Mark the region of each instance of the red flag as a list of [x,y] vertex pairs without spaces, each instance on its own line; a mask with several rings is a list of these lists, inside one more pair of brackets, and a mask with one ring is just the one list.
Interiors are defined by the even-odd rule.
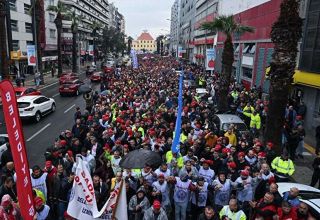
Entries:
[[17,179],[17,193],[22,215],[25,220],[32,220],[35,213],[33,203],[32,186],[30,177],[29,168],[26,152],[25,143],[20,119],[14,89],[10,81],[5,80],[0,83],[0,88],[2,100],[4,114],[9,141],[14,162]]

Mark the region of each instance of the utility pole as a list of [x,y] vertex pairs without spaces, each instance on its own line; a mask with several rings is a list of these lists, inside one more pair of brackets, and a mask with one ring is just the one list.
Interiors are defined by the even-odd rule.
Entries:
[[8,66],[7,49],[7,42],[6,27],[7,9],[7,1],[5,0],[0,0],[0,27],[3,27],[4,29],[5,30],[0,30],[0,53],[1,51],[0,58],[1,63],[0,72],[1,76],[3,79],[5,75],[7,77],[9,74]]

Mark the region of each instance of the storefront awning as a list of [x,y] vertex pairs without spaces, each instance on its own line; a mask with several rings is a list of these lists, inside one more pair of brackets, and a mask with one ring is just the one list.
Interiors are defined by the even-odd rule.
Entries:
[[320,89],[320,74],[307,72],[302,71],[298,70],[296,70],[294,75],[293,78],[293,82],[294,84],[298,84],[307,86],[315,88]]
[[[295,70],[295,73],[293,77],[293,84],[297,84],[306,86],[315,88],[320,89],[320,74],[308,72],[303,71],[299,70]],[[266,76],[269,76],[270,71],[270,67],[267,67],[265,71],[266,71]]]

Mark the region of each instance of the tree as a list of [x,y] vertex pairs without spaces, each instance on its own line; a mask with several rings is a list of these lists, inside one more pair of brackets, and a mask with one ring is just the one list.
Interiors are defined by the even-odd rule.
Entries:
[[110,52],[121,53],[126,49],[126,47],[124,39],[125,35],[123,33],[116,29],[112,27],[110,28],[106,27],[103,29],[101,41],[102,47],[103,50],[106,54]]
[[32,5],[29,12],[30,16],[32,17],[33,23],[35,26],[35,41],[37,52],[37,68],[40,74],[41,84],[44,84],[43,72],[42,63],[42,54],[45,40],[45,36],[44,11],[44,4],[43,0],[33,0]]
[[82,19],[82,16],[78,16],[74,10],[72,13],[68,14],[68,16],[70,19],[72,23],[71,24],[72,36],[73,34],[72,43],[72,72],[76,73],[78,68],[77,68],[78,50],[77,40],[78,28],[79,21],[83,20]]
[[242,34],[246,32],[253,32],[254,30],[253,28],[248,26],[244,26],[234,21],[233,15],[228,16],[221,16],[217,18],[211,22],[207,22],[202,24],[202,29],[216,32],[217,31],[224,33],[226,35],[226,39],[224,43],[224,49],[222,53],[222,70],[220,80],[219,92],[218,101],[218,108],[220,112],[224,112],[228,110],[229,106],[228,105],[228,98],[227,100],[228,95],[232,72],[232,65],[234,61],[234,53],[232,37],[233,34]]
[[96,65],[96,39],[97,31],[101,29],[104,26],[101,23],[95,20],[94,20],[91,25],[92,26],[90,26],[92,30],[93,42],[93,52],[94,52],[93,56],[93,60]]
[[133,38],[130,36],[128,38],[128,43],[127,52],[129,55],[131,51]]
[[56,26],[57,30],[57,40],[58,58],[58,77],[60,77],[62,73],[62,60],[61,43],[61,39],[62,25],[62,21],[64,16],[68,11],[66,6],[60,1],[59,0],[57,6],[52,5],[48,6],[47,11],[55,12],[56,14],[56,16],[54,22]]
[[9,75],[8,63],[7,58],[7,42],[6,31],[7,33],[6,24],[6,14],[7,16],[6,9],[6,4],[8,4],[8,1],[4,0],[0,0],[0,59],[1,59],[0,75],[1,73],[3,78],[10,76]]
[[274,52],[270,66],[270,95],[269,110],[266,123],[265,138],[266,141],[272,141],[275,145],[278,152],[281,150],[281,135],[284,122],[285,109],[288,99],[289,91],[296,65],[297,49],[299,40],[302,36],[302,20],[299,15],[299,0],[283,0],[280,9],[280,15],[277,21],[272,25],[271,38],[274,45]]
[[157,47],[157,52],[158,54],[162,54],[163,46],[163,42],[162,42],[164,38],[164,36],[163,35],[159,35],[156,39]]

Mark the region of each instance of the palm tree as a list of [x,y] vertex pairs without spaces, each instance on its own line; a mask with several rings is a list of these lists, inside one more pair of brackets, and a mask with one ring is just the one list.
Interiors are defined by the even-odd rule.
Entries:
[[133,38],[130,36],[128,38],[128,43],[127,54],[130,54],[131,51]]
[[234,53],[232,37],[233,34],[242,34],[248,32],[253,32],[254,30],[253,28],[248,26],[244,26],[234,21],[233,15],[229,16],[221,16],[217,18],[211,22],[207,22],[202,24],[202,29],[216,32],[219,31],[226,35],[226,39],[224,43],[224,49],[222,53],[222,71],[220,81],[220,85],[218,101],[218,107],[219,111],[224,112],[228,110],[228,102],[227,97],[231,78],[232,70],[232,65],[234,61]]
[[96,63],[96,39],[97,31],[101,29],[104,26],[101,23],[95,20],[94,20],[91,25],[93,40],[93,52],[94,50],[93,59],[95,65]]
[[54,21],[55,24],[57,29],[57,38],[58,56],[58,76],[59,78],[62,73],[62,63],[61,44],[61,39],[62,25],[62,21],[64,16],[67,12],[68,11],[66,6],[60,1],[59,0],[57,6],[53,6],[53,5],[48,6],[47,11],[51,11],[56,13],[56,17]]
[[288,99],[289,91],[296,65],[297,49],[298,43],[302,35],[302,20],[299,15],[299,0],[283,0],[280,7],[280,15],[277,20],[273,25],[271,33],[271,38],[274,45],[274,52],[270,66],[270,72],[269,72],[271,84],[270,89],[270,95],[269,110],[266,123],[265,138],[266,141],[272,141],[275,145],[278,152],[281,150],[281,133],[284,122],[285,109]]
[[7,33],[6,24],[6,5],[8,1],[4,0],[0,0],[0,52],[1,66],[0,71],[2,75],[3,79],[4,78],[9,76],[8,64],[7,59],[7,42],[6,31]]
[[73,36],[72,47],[72,72],[76,73],[77,71],[77,60],[78,56],[77,43],[77,39],[78,27],[79,21],[83,20],[82,19],[82,16],[80,16],[76,15],[75,11],[74,11],[68,15],[68,16],[72,22],[71,27],[72,32]]

